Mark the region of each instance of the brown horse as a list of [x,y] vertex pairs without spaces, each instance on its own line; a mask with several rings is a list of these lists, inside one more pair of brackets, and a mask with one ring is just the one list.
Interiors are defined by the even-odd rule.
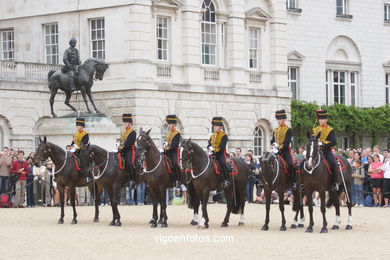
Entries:
[[[85,146],[82,146],[80,150],[80,157],[83,167],[89,169],[93,172],[93,175],[96,182],[99,183],[98,187],[101,188],[96,191],[96,197],[99,201],[102,190],[101,187],[104,187],[110,198],[111,206],[113,214],[113,218],[109,225],[112,226],[121,226],[120,216],[118,208],[118,205],[120,190],[129,182],[130,178],[129,174],[126,169],[120,169],[118,161],[117,153],[110,152],[96,145],[89,145]],[[98,218],[100,200],[95,206],[95,219]],[[133,169],[132,176],[135,180],[135,169]]]
[[[150,134],[151,128],[146,132],[141,128],[137,139],[136,162],[138,168],[143,168],[143,170],[140,174],[140,181],[144,181],[148,186],[148,190],[153,202],[153,211],[152,220],[149,222],[153,228],[157,227],[157,223],[161,225],[164,228],[168,226],[167,221],[168,218],[166,212],[166,190],[173,185],[173,174],[168,172],[170,167],[164,155],[161,154],[149,134]],[[157,209],[159,203],[161,208],[159,221],[157,222],[158,216]]]
[[[71,154],[64,151],[63,149],[56,145],[47,141],[46,136],[42,141],[41,139],[35,154],[34,162],[36,166],[39,166],[40,162],[48,159],[49,158],[51,159],[56,167],[54,174],[53,172],[55,182],[57,183],[57,188],[60,194],[61,214],[58,224],[64,224],[64,191],[65,187],[69,187],[70,193],[71,204],[73,209],[73,219],[71,224],[77,224],[77,214],[75,206],[75,192],[76,187],[80,187],[87,186],[84,180],[83,176],[82,171],[86,171],[89,169],[84,169],[78,170],[77,164],[75,160]],[[92,190],[92,184],[89,184],[88,186],[91,192]],[[99,221],[98,220],[95,213],[95,222]]]
[[[200,203],[202,204],[202,217],[199,222],[198,228],[209,228],[209,219],[207,211],[207,207],[210,191],[219,189],[223,180],[221,175],[216,174],[215,164],[215,160],[209,157],[205,151],[198,145],[189,139],[181,143],[181,154],[182,166],[186,169],[191,169],[191,178],[190,182],[192,183],[195,195],[191,197],[194,207],[194,218],[191,224],[197,223],[197,214]],[[233,160],[236,168],[234,175],[229,175],[231,185],[227,188],[224,191],[227,201],[227,211],[221,227],[227,227],[229,222],[230,213],[241,214],[239,225],[244,225],[244,217],[245,195],[247,181],[252,171],[249,165],[235,158]],[[189,182],[189,176],[187,175],[186,181]]]
[[[271,152],[267,152],[262,156],[260,158],[261,172],[261,176],[264,187],[264,192],[266,200],[266,214],[265,223],[262,228],[263,231],[267,231],[269,228],[268,224],[270,220],[269,216],[271,200],[271,194],[274,189],[277,193],[279,198],[279,208],[281,212],[282,218],[282,224],[279,230],[282,231],[286,231],[286,222],[284,214],[284,192],[289,189],[292,189],[293,185],[293,180],[289,173],[287,173],[287,166],[282,160],[279,156]],[[303,227],[304,218],[303,211],[303,206],[293,208],[296,213],[294,220],[294,222],[291,226],[293,229],[297,227],[297,221],[298,213],[301,212],[301,218],[298,227]],[[294,200],[300,200],[300,194],[297,190],[292,190],[293,192]]]
[[[327,166],[322,152],[319,148],[318,141],[318,137],[312,136],[308,134],[307,154],[305,160],[301,165],[301,170],[300,183],[303,184],[305,194],[308,199],[308,205],[310,216],[310,223],[305,232],[313,232],[313,227],[314,223],[313,218],[313,209],[312,194],[315,190],[319,192],[321,201],[321,210],[323,217],[323,225],[320,233],[328,233],[325,211],[325,194],[327,190],[329,193],[329,200],[327,204],[327,208],[334,204],[336,212],[336,221],[332,229],[339,229],[340,222],[340,207],[338,197],[338,193],[331,188],[331,179],[329,166]],[[352,206],[351,199],[351,183],[352,179],[351,174],[351,168],[345,157],[338,155],[340,156],[336,156],[340,171],[336,174],[336,181],[345,191],[347,195],[348,219],[348,224],[345,229],[349,230],[352,229],[352,217],[351,210]]]

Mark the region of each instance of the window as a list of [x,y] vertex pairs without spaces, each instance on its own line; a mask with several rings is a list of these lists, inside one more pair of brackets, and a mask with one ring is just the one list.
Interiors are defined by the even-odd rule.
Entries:
[[260,31],[259,29],[251,28],[249,30],[249,68],[254,69],[258,69],[258,62],[259,50],[258,52],[259,46],[259,37]]
[[1,30],[0,38],[1,40],[1,48],[0,46],[1,52],[1,59],[4,60],[13,61],[14,59],[14,31],[13,29],[9,29],[7,30]]
[[337,8],[337,15],[343,15],[347,14],[347,9],[346,11],[347,5],[347,0],[337,0],[336,5],[337,5],[336,10]]
[[92,57],[97,58],[104,60],[105,58],[105,23],[104,18],[99,18],[101,19],[94,19],[90,20],[91,32],[91,45]]
[[162,128],[161,129],[161,148],[164,142],[166,134],[167,135],[169,128],[168,130],[168,126],[167,124],[163,124]]
[[385,22],[389,22],[390,24],[390,4],[385,4],[384,7],[384,20]]
[[288,67],[288,85],[292,92],[292,99],[298,99],[298,84],[299,68],[297,67]]
[[329,77],[330,71],[327,70],[325,73],[326,79],[326,104],[328,107],[329,103]]
[[216,65],[216,55],[217,37],[216,28],[215,10],[214,5],[211,0],[203,0],[202,6],[203,14],[201,26],[202,36],[202,64],[211,65]]
[[346,82],[345,77],[346,72],[342,71],[334,71],[333,73],[333,77],[334,97],[334,103],[346,104],[345,103],[345,88]]
[[254,155],[257,156],[261,156],[263,152],[263,133],[261,128],[260,127],[256,127],[253,134],[253,143]]
[[45,60],[47,64],[58,64],[59,60],[58,49],[58,24],[47,24],[49,25],[44,25],[44,44],[45,56]]
[[355,72],[351,72],[350,75],[350,105],[355,106],[356,104],[356,80],[357,82],[356,74]]
[[297,3],[298,0],[287,0],[287,9],[296,9],[298,8]]
[[168,61],[168,18],[164,17],[157,17],[156,26],[157,47],[157,59],[160,60],[164,61]]
[[389,101],[390,97],[390,73],[387,73],[385,77],[385,102],[386,104],[390,104],[390,99]]

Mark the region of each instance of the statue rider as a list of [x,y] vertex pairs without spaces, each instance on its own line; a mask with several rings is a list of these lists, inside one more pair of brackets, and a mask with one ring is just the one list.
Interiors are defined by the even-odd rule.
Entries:
[[78,72],[78,68],[81,63],[80,59],[79,52],[75,47],[77,43],[77,40],[73,37],[72,37],[69,42],[70,47],[66,50],[65,51],[63,57],[63,61],[65,65],[62,69],[63,74],[64,73],[68,73],[71,79],[70,82],[70,91],[72,92],[76,90],[76,85],[75,80]]

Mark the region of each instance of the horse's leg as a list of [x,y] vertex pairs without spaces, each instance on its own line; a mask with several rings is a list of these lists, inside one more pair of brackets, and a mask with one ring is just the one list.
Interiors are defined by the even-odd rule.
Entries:
[[332,230],[336,230],[339,229],[339,225],[341,224],[340,209],[340,205],[338,197],[336,193],[337,192],[331,191],[329,195],[330,198],[328,199],[332,199],[332,195],[334,197],[333,202],[335,209],[336,216],[335,217],[335,223],[332,227]]
[[166,189],[162,188],[161,189],[161,195],[160,208],[161,214],[160,218],[162,219],[161,227],[164,228],[168,227],[167,222],[168,216],[167,218],[166,210],[167,206],[166,201]]
[[58,186],[58,190],[60,195],[61,213],[60,218],[58,221],[58,224],[63,224],[64,222],[64,203],[65,205],[64,198],[64,187],[60,186]]
[[306,197],[308,198],[307,202],[310,216],[310,221],[309,225],[306,230],[305,232],[312,233],[313,231],[314,220],[313,219],[313,205],[312,192],[306,192]]
[[88,113],[91,113],[91,111],[88,105],[88,102],[85,88],[83,87],[81,87],[80,90],[85,104],[87,109]]
[[296,229],[298,224],[298,219],[299,211],[298,209],[295,213],[295,215],[293,221],[293,222],[290,227],[292,229]]
[[300,191],[299,201],[300,199],[299,208],[300,214],[300,218],[298,224],[298,228],[303,228],[304,226],[305,219],[304,215],[303,204],[302,200],[303,198],[302,194]]
[[221,227],[228,227],[229,220],[231,212],[232,212],[233,204],[234,203],[232,198],[232,194],[229,192],[225,192],[225,196],[227,200],[227,209],[226,214],[224,220],[221,225]]
[[99,213],[100,199],[102,191],[102,185],[100,185],[96,183],[94,183],[93,186],[93,190],[91,191],[94,195],[95,205],[95,213],[94,222],[99,222]]
[[325,202],[325,191],[321,191],[320,193],[321,205],[321,212],[323,216],[323,226],[320,232],[321,233],[326,233],[328,232],[327,225],[326,215]]
[[77,215],[75,203],[75,198],[76,190],[75,186],[71,186],[70,188],[71,202],[72,207],[73,211],[73,219],[71,223],[72,224],[77,224]]
[[120,189],[120,187],[118,183],[114,182],[113,187],[113,200],[111,204],[112,204],[113,208],[115,223],[114,225],[119,227],[120,226],[121,226],[120,216],[118,208],[118,204]]
[[282,219],[282,224],[279,230],[282,231],[286,231],[286,221],[284,213],[284,194],[283,190],[279,190],[277,191],[279,198],[279,208],[281,213]]
[[239,223],[238,225],[240,226],[244,226],[245,224],[245,217],[244,213],[245,203],[245,194],[244,196],[246,188],[245,185],[238,194],[240,197],[240,202],[241,210],[242,210],[240,218]]
[[271,190],[268,188],[266,188],[264,192],[265,193],[266,201],[266,215],[265,222],[261,230],[266,231],[270,230],[268,225],[270,220],[269,217],[270,208],[271,200],[271,196],[272,190]]
[[156,228],[157,227],[158,211],[157,209],[158,205],[158,200],[156,194],[151,190],[153,189],[149,189],[149,192],[152,199],[153,205],[153,212],[151,221],[148,223],[150,223],[152,228]]
[[200,220],[198,225],[198,229],[201,229],[208,228],[208,220],[209,222],[207,211],[207,205],[209,197],[209,191],[208,189],[204,189],[202,193],[201,192],[202,196],[202,216],[201,220]]
[[108,185],[104,187],[109,196],[111,204],[110,202],[110,204],[112,211],[113,216],[112,220],[109,224],[109,226],[114,226],[115,224],[116,217],[114,205],[115,201],[115,197],[113,192],[113,188],[109,185]]
[[57,117],[57,116],[54,112],[53,106],[54,104],[54,100],[58,90],[58,88],[59,87],[55,86],[51,88],[51,95],[49,101],[51,109],[51,113],[53,117]]
[[69,103],[71,96],[71,92],[69,91],[65,91],[66,96],[65,101],[64,103],[69,107],[75,112],[77,112],[76,108],[75,108]]
[[90,88],[86,88],[86,94],[88,95],[89,99],[93,106],[96,112],[96,113],[100,113],[100,112],[95,105],[91,92],[91,88],[89,87]]
[[351,230],[352,228],[352,202],[350,201],[351,197],[351,191],[349,190],[347,190],[348,194],[350,199],[347,201],[348,213],[348,225],[346,226],[346,230]]

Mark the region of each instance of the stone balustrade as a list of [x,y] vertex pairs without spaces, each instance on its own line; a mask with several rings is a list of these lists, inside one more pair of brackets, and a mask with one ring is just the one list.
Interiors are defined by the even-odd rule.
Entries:
[[3,81],[47,81],[47,77],[50,70],[60,70],[63,65],[56,65],[37,63],[22,62],[12,61],[0,61],[0,80]]

